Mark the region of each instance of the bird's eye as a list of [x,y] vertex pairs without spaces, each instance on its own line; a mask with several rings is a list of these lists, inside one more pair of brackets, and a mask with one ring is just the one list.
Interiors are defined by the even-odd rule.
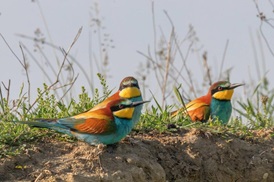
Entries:
[[218,89],[218,91],[221,91],[223,88],[219,86]]

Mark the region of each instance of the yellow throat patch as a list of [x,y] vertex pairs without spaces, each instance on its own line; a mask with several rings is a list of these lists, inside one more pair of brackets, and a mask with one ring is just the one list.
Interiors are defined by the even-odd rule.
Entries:
[[113,113],[114,115],[120,118],[131,119],[134,111],[134,108],[127,108],[120,110]]
[[232,89],[228,90],[225,90],[217,92],[214,94],[213,93],[213,98],[220,100],[231,100],[232,96],[234,92],[234,90]]
[[126,87],[128,88],[124,88],[121,92],[120,90],[119,96],[125,98],[130,98],[137,97],[141,95],[141,93],[139,89],[135,87]]

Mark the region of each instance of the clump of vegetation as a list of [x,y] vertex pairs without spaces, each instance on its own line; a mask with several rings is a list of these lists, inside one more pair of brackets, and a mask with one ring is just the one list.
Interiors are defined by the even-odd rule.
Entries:
[[[16,124],[12,122],[18,120],[23,121],[38,118],[61,118],[77,114],[86,111],[106,98],[111,92],[106,81],[108,77],[109,64],[108,55],[108,51],[114,47],[113,41],[109,36],[109,34],[103,33],[102,20],[96,3],[91,12],[95,15],[91,20],[91,27],[92,31],[99,41],[98,58],[95,55],[95,60],[98,70],[101,74],[97,74],[101,87],[99,89],[94,87],[94,71],[86,71],[77,60],[70,55],[70,51],[82,32],[80,28],[67,51],[58,47],[46,40],[40,30],[35,31],[35,37],[20,35],[21,37],[33,40],[35,44],[35,51],[38,51],[47,62],[52,73],[48,74],[43,67],[27,47],[21,44],[22,60],[16,56],[7,43],[7,45],[25,71],[27,86],[23,85],[20,90],[17,99],[10,99],[10,89],[11,81],[6,85],[2,82],[0,89],[0,157],[18,154],[27,147],[26,143],[38,141],[45,137],[52,137],[59,140],[73,141],[73,138],[45,129],[35,128],[20,124]],[[274,96],[274,91],[268,88],[267,78],[264,75],[259,77],[264,81],[254,89],[252,96],[245,101],[240,100],[236,103],[241,107],[236,109],[238,116],[232,118],[229,124],[223,127],[220,122],[194,123],[187,117],[183,116],[172,118],[169,113],[177,107],[181,107],[191,99],[197,97],[201,94],[212,84],[212,80],[218,80],[222,79],[229,80],[232,68],[223,69],[226,51],[228,47],[229,41],[226,42],[220,67],[217,75],[213,75],[206,51],[201,49],[197,50],[196,47],[203,47],[194,28],[191,24],[184,38],[180,39],[175,27],[167,12],[165,12],[166,16],[170,23],[170,32],[166,36],[162,31],[160,38],[156,29],[156,21],[153,12],[153,18],[154,40],[153,49],[149,49],[147,53],[139,52],[146,60],[145,64],[141,64],[138,73],[139,81],[145,100],[152,99],[150,106],[146,106],[139,122],[135,129],[138,130],[156,130],[160,132],[172,132],[180,129],[197,128],[210,132],[239,134],[241,136],[251,136],[251,131],[264,128],[274,128],[273,114],[274,110],[273,102]],[[26,53],[35,62],[50,84],[43,84],[42,87],[37,89],[37,95],[31,94],[31,83],[29,75],[29,64],[26,59]],[[86,79],[88,83],[89,88],[81,87],[81,92],[76,100],[69,93],[74,86],[78,76],[73,69],[77,66]],[[48,46],[62,54],[62,58],[58,57],[54,66],[48,60],[42,46]],[[198,63],[201,67],[202,73],[198,79],[193,76],[195,74],[189,65],[187,60],[191,58],[195,59],[198,54]],[[160,92],[160,99],[153,93],[146,93],[148,84],[149,76],[154,77]],[[202,86],[198,88],[195,79],[203,80]],[[260,17],[262,22],[268,19]],[[171,88],[176,87],[175,93]],[[90,66],[94,60],[90,59]],[[249,86],[249,92],[253,89]]]
[[0,156],[13,155],[17,155],[21,151],[25,149],[27,143],[33,142],[41,140],[45,137],[51,137],[55,138],[59,140],[74,141],[74,139],[63,134],[60,134],[53,131],[47,129],[31,127],[27,125],[19,124],[12,121],[26,121],[31,120],[37,118],[61,118],[74,115],[88,110],[106,98],[110,94],[110,90],[106,84],[106,80],[99,74],[98,74],[102,87],[105,92],[101,98],[98,89],[95,90],[95,94],[93,99],[90,98],[85,88],[82,86],[82,92],[78,95],[78,99],[74,99],[72,98],[69,104],[65,104],[56,98],[55,94],[50,91],[48,86],[45,83],[42,89],[38,88],[37,90],[38,94],[37,95],[37,99],[34,106],[30,105],[27,105],[26,100],[21,98],[15,105],[11,105],[7,102],[7,98],[2,98],[1,110],[0,115],[0,127],[2,128],[0,131]]

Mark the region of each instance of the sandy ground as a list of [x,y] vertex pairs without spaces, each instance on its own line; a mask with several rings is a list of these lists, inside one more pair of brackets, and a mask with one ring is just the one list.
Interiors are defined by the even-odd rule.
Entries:
[[64,181],[73,182],[101,181],[105,182],[110,181],[129,182],[134,181],[139,182],[156,181],[154,182],[193,181],[218,181],[223,182],[240,181],[274,181],[274,140],[273,135],[274,129],[270,130],[262,130],[254,132],[252,139],[244,138],[230,134],[220,134],[205,132],[199,129],[192,129],[188,130],[181,130],[173,133],[143,132],[133,132],[126,138],[116,145],[95,147],[79,141],[72,143],[46,138],[37,143],[27,144],[28,149],[19,156],[0,159],[0,181]]

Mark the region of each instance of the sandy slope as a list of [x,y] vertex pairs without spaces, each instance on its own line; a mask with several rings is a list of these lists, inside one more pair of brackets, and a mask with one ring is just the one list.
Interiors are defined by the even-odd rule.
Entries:
[[160,134],[156,132],[141,133],[133,132],[125,139],[116,145],[106,147],[102,146],[97,147],[91,146],[82,142],[70,143],[47,139],[35,144],[28,144],[29,148],[24,154],[16,157],[0,159],[0,181],[74,181],[78,182],[95,181],[122,181],[127,182],[134,181],[138,182],[147,181],[163,182],[168,181],[254,181],[274,181],[274,145],[273,130],[263,130],[254,132],[255,139],[241,139],[240,137],[228,134],[214,134],[196,129],[185,130],[174,133],[164,133]]

